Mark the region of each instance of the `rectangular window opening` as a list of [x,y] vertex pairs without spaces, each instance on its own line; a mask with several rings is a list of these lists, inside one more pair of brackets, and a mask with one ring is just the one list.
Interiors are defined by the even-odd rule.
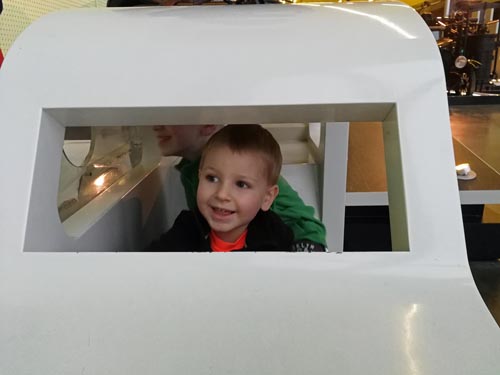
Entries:
[[[169,228],[182,208],[187,208],[184,191],[175,167],[180,157],[161,157],[154,129],[154,124],[169,123],[193,124],[189,118],[164,120],[169,116],[158,116],[154,113],[148,120],[146,110],[120,109],[107,110],[116,113],[116,118],[95,109],[52,109],[43,114],[24,251],[140,251]],[[386,119],[395,113],[394,105],[366,105],[371,111],[358,111],[353,105],[339,105],[336,112],[321,107],[317,117],[310,108],[302,115],[300,105],[282,119],[276,115],[276,108],[257,108],[255,119],[248,115],[248,107],[242,113],[245,120],[238,123],[260,123],[271,132],[280,145],[283,156],[282,174],[306,205],[313,207],[317,218],[322,219],[326,226],[329,252],[352,252],[401,250],[393,246],[387,186],[395,186],[398,190],[398,183],[387,184],[386,161],[389,155],[398,156],[398,145],[392,141],[391,151],[386,151],[384,130]],[[332,162],[327,158],[339,155],[326,152],[336,147],[332,141],[339,132],[328,133],[327,129],[348,125],[345,160]],[[57,224],[47,219],[43,231],[39,220],[50,207],[36,208],[42,194],[56,192]],[[344,195],[336,200],[339,184],[335,186],[338,170],[341,174],[344,162],[345,186],[340,185]],[[238,111],[233,114],[227,109],[218,120],[224,123],[237,123]],[[332,246],[328,235],[338,224],[344,236]],[[339,202],[343,206],[343,212],[330,209]],[[404,239],[407,233],[403,224],[398,230]],[[336,169],[334,175],[327,173],[328,168]],[[126,121],[126,115],[131,113],[132,120]],[[345,122],[351,116],[358,121]],[[50,151],[58,147],[61,151],[57,153]],[[314,118],[315,122],[307,122],[307,118]],[[404,208],[397,213],[404,216]],[[138,120],[144,117],[146,125]],[[99,126],[89,126],[93,123],[103,124]],[[184,114],[182,109],[174,113]]]

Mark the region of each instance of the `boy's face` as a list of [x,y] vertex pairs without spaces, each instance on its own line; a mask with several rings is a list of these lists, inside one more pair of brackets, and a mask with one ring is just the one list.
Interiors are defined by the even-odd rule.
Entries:
[[235,153],[227,147],[219,147],[212,150],[205,156],[203,165],[200,165],[197,199],[198,208],[218,237],[227,242],[233,242],[237,240],[260,210],[268,211],[278,192],[278,185],[270,185],[267,180],[266,165],[261,155],[256,152]]
[[206,125],[160,125],[153,127],[158,141],[158,145],[163,156],[180,156],[192,160],[196,159],[200,155],[202,147],[203,147],[207,139],[204,135]]

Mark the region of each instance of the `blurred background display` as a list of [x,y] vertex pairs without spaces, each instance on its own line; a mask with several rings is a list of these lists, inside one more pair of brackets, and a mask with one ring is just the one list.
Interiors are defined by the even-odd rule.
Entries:
[[62,155],[58,197],[58,208],[61,221],[65,220],[90,201],[119,181],[121,177],[140,164],[142,157],[142,137],[143,127],[67,127],[66,131]]

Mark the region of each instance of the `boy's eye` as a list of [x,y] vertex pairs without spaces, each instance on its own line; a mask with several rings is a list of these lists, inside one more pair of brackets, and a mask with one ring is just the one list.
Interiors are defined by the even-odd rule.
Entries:
[[205,178],[208,182],[217,182],[218,180],[218,178],[216,176],[212,175],[208,174],[210,175],[206,175]]
[[250,187],[246,182],[242,181],[237,181],[236,184],[237,187],[245,189],[250,188]]

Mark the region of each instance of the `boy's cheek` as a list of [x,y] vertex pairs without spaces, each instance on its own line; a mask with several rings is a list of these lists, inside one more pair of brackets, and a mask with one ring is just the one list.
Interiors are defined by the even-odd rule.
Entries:
[[197,198],[199,201],[203,201],[207,199],[207,198],[210,194],[210,190],[209,186],[207,186],[206,182],[204,182],[200,181],[197,191]]

